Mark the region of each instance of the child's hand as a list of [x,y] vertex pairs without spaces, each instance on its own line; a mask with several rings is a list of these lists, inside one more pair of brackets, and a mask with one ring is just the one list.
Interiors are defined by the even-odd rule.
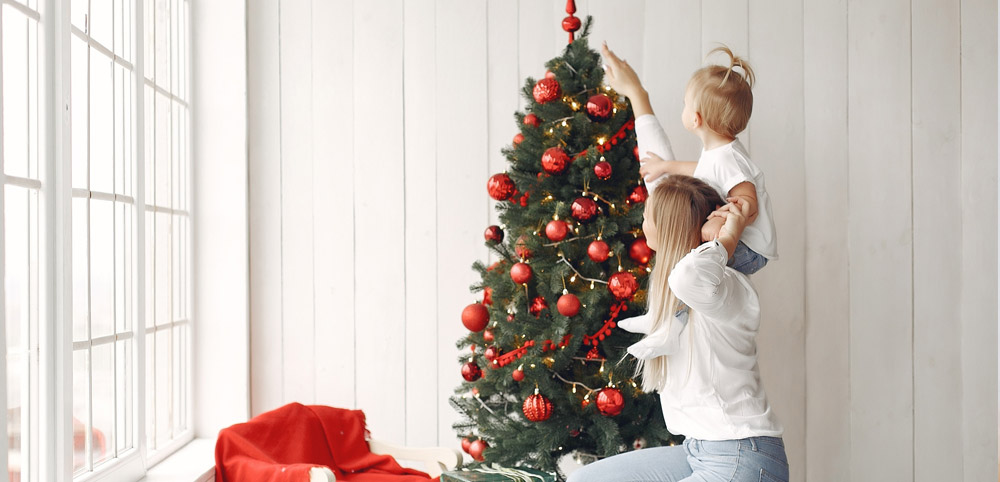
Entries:
[[640,94],[643,90],[641,83],[634,69],[625,61],[616,56],[607,46],[606,41],[602,46],[602,53],[605,64],[605,78],[607,82],[613,89],[631,99]]
[[669,174],[670,163],[664,160],[652,152],[647,152],[647,157],[642,158],[640,161],[640,174],[647,183],[651,182],[665,174]]
[[701,241],[706,242],[714,240],[720,236],[720,232],[725,220],[723,217],[714,217],[710,216],[707,222],[702,225],[701,232]]
[[740,238],[749,218],[751,207],[747,201],[738,197],[731,197],[726,199],[729,203],[710,214],[708,219],[719,218],[724,218],[725,220],[718,236],[720,240],[729,247],[727,241],[731,241],[734,249],[736,243]]

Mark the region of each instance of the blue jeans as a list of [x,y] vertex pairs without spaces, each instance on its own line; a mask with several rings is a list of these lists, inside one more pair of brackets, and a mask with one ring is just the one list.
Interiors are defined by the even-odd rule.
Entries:
[[747,439],[719,441],[704,441],[687,438],[681,446],[654,447],[628,452],[604,459],[585,466],[570,474],[567,482],[787,482],[789,478],[787,461],[782,439],[773,437],[752,437]]
[[768,259],[752,250],[740,240],[734,251],[733,255],[728,261],[727,266],[731,267],[744,274],[751,275],[763,268],[767,264]]

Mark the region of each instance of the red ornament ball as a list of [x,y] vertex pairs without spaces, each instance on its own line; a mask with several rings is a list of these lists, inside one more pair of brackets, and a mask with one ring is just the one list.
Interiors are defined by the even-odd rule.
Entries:
[[520,369],[517,369],[512,372],[512,379],[518,382],[520,382],[524,380],[525,376],[524,371]]
[[515,320],[515,316],[513,313],[509,313],[507,317],[507,321],[509,322],[513,322]]
[[530,266],[522,262],[518,262],[513,265],[510,271],[510,278],[517,284],[523,284],[529,282],[532,278],[532,270]]
[[568,16],[563,19],[562,23],[562,27],[564,31],[569,32],[574,32],[580,29],[581,25],[581,21],[578,17],[572,16]]
[[545,233],[549,240],[556,242],[561,241],[566,238],[569,228],[566,222],[559,220],[552,220],[546,226]]
[[476,440],[471,443],[469,449],[469,453],[474,460],[482,462],[484,460],[483,451],[490,446],[483,440]]
[[461,371],[463,377],[466,381],[473,382],[479,379],[482,375],[482,371],[480,367],[474,362],[471,361],[464,364]]
[[532,93],[535,101],[542,104],[558,99],[561,94],[561,89],[558,81],[553,78],[543,78],[534,85]]
[[624,407],[624,400],[620,391],[615,388],[608,387],[603,389],[598,393],[596,402],[599,410],[601,413],[607,416],[614,416],[620,414]]
[[555,74],[550,70],[546,70],[544,77],[546,78],[550,78],[554,79],[555,78]]
[[634,158],[635,156],[636,160],[640,160],[638,146],[635,146],[633,150]]
[[491,362],[501,355],[501,350],[495,346],[491,346],[486,348],[483,355],[485,359]]
[[515,244],[515,252],[519,258],[524,259],[529,259],[533,256],[533,252],[528,248],[527,243],[527,238],[522,235]]
[[493,342],[495,338],[493,331],[489,329],[488,329],[483,332],[483,338],[485,342]]
[[571,213],[574,218],[582,222],[588,221],[595,217],[597,213],[597,206],[596,202],[589,198],[585,197],[579,197],[571,204]]
[[558,147],[551,147],[545,150],[541,158],[541,164],[542,168],[546,173],[554,175],[562,173],[566,168],[570,162],[570,158],[562,148]]
[[593,95],[589,98],[586,104],[586,111],[589,118],[593,121],[598,122],[602,122],[610,118],[613,113],[614,106],[612,100],[606,95],[601,93]]
[[529,421],[536,422],[540,422],[549,419],[552,414],[553,408],[553,404],[548,398],[543,395],[537,393],[526,398],[522,406],[522,410],[525,416]]
[[535,127],[539,127],[541,120],[534,114],[527,114],[523,119],[523,123],[530,126]]
[[547,302],[544,297],[538,296],[533,299],[531,304],[529,308],[529,312],[537,318],[543,310],[548,308]]
[[487,184],[488,193],[490,197],[498,201],[503,201],[512,197],[516,189],[513,181],[506,173],[498,173],[490,177]]
[[635,294],[638,288],[638,284],[636,278],[630,272],[624,271],[613,274],[608,281],[608,290],[614,295],[616,299],[623,301],[630,301]]
[[589,244],[587,251],[589,258],[596,263],[600,263],[606,261],[610,256],[610,249],[607,243],[601,240],[595,240]]
[[461,316],[463,325],[472,332],[477,332],[481,331],[487,326],[489,319],[488,309],[482,303],[473,303],[464,308]]
[[569,317],[576,316],[579,312],[581,307],[581,303],[578,297],[572,293],[568,293],[561,296],[557,302],[557,311],[564,316]]
[[484,298],[482,304],[492,306],[493,303],[492,298],[493,291],[491,287],[487,286],[484,290]]
[[513,138],[513,145],[517,146],[518,145],[524,140],[524,135],[520,133],[517,133]]
[[485,240],[489,242],[498,243],[502,242],[504,236],[504,232],[498,225],[492,225],[485,229],[484,236]]
[[594,172],[597,177],[602,180],[606,180],[610,178],[612,174],[612,167],[610,163],[606,161],[599,161],[594,167]]
[[462,439],[461,443],[462,449],[464,452],[468,453],[472,442],[468,437],[466,437]]
[[648,197],[648,192],[645,186],[640,185],[633,189],[631,193],[629,194],[628,199],[629,202],[634,204],[641,203],[646,201]]
[[648,245],[644,237],[640,237],[631,244],[629,251],[630,258],[642,265],[648,264],[654,253],[652,249]]

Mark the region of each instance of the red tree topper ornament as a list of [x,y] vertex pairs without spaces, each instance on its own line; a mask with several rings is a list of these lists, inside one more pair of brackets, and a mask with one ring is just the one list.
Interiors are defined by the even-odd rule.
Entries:
[[602,180],[606,180],[610,178],[612,174],[612,167],[610,163],[606,161],[599,161],[594,167],[594,172],[597,177]]
[[557,311],[564,316],[569,317],[576,316],[579,312],[581,307],[581,303],[578,297],[570,292],[561,296],[557,302]]
[[553,78],[543,78],[534,85],[532,92],[535,101],[542,104],[558,99],[561,94],[561,89],[557,80]]
[[589,118],[595,122],[602,122],[610,118],[613,113],[614,105],[611,99],[606,95],[602,93],[593,95],[589,98],[586,104],[586,111]]
[[518,262],[513,265],[510,271],[510,278],[517,284],[524,284],[528,282],[532,279],[532,270],[530,266],[522,262]]
[[581,26],[581,20],[573,15],[576,11],[575,2],[574,0],[567,0],[566,11],[569,15],[562,20],[562,27],[564,31],[568,32],[569,36],[568,42],[571,43],[574,41],[574,32],[578,30]]
[[644,265],[648,264],[654,253],[652,249],[648,245],[645,237],[640,237],[631,244],[629,251],[629,256],[637,263]]
[[595,217],[597,213],[597,207],[596,202],[589,198],[585,197],[579,197],[571,204],[571,213],[574,218],[582,222],[588,221]]
[[488,309],[482,303],[473,303],[464,308],[461,316],[463,325],[472,332],[477,332],[481,331],[487,326],[489,319]]
[[607,243],[601,240],[595,240],[589,244],[587,251],[589,258],[596,263],[600,263],[606,261],[610,256],[610,249]]
[[490,225],[484,232],[484,236],[485,240],[489,242],[498,243],[502,242],[504,236],[504,232],[499,226],[495,225]]
[[517,133],[513,138],[513,145],[516,146],[520,144],[524,139],[524,135],[520,133]]
[[566,222],[559,220],[552,220],[546,226],[545,233],[549,240],[556,242],[561,241],[566,238],[569,229]]
[[602,389],[598,394],[596,402],[599,410],[601,413],[607,416],[614,416],[620,414],[624,407],[624,400],[620,391],[615,388],[610,387]]
[[480,367],[474,362],[470,361],[463,365],[461,371],[462,375],[465,380],[469,382],[473,382],[479,379],[482,375],[482,371]]
[[540,119],[534,113],[526,115],[523,119],[523,124],[538,128],[537,127],[540,125]]
[[548,308],[547,302],[544,297],[538,296],[533,299],[530,307],[529,308],[529,312],[537,318],[543,310]]
[[562,148],[558,147],[549,147],[543,154],[541,158],[541,166],[546,173],[554,175],[562,173],[566,168],[570,162],[570,158]]
[[529,421],[536,422],[540,422],[549,419],[552,414],[553,408],[552,402],[546,397],[536,392],[536,393],[526,398],[522,406],[522,410],[525,416]]
[[516,189],[514,183],[508,175],[504,173],[498,173],[490,177],[487,184],[488,193],[490,197],[498,201],[503,201],[512,197]]
[[616,299],[623,301],[630,301],[635,294],[638,288],[638,284],[636,278],[630,272],[624,271],[613,274],[608,281],[608,290],[614,295]]
[[640,185],[633,189],[631,193],[629,194],[628,201],[633,204],[641,203],[646,201],[648,197],[648,192],[645,186]]
[[469,449],[469,453],[473,459],[480,462],[484,461],[484,450],[489,447],[488,443],[483,440],[476,440],[471,443]]

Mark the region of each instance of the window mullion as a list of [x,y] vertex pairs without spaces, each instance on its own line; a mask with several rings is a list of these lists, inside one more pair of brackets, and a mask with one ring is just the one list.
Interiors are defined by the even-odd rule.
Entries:
[[[7,416],[7,386],[8,382],[6,329],[6,283],[0,283],[0,326],[5,328],[0,330],[0,381],[4,388],[2,392],[4,396],[0,397],[0,413],[6,414],[4,420],[0,425],[0,453],[9,454],[0,457],[0,474],[8,473],[8,459],[10,452],[8,445],[9,438]],[[2,202],[6,192],[4,169],[3,100],[3,42],[2,35],[0,35],[0,279],[6,279],[5,262],[6,255],[5,226]],[[0,26],[3,26],[4,9],[0,3]]]
[[145,70],[145,0],[135,0],[131,25],[134,29],[132,39],[133,67],[133,101],[131,106],[134,120],[133,142],[134,176],[133,183],[134,207],[132,211],[135,233],[135,278],[136,294],[133,327],[135,334],[134,348],[135,372],[133,377],[136,397],[133,401],[135,413],[133,432],[135,437],[134,442],[140,453],[146,467],[149,449],[146,442],[146,396],[146,319],[146,265],[145,192],[146,188],[145,175],[146,156],[145,145],[145,106],[146,98],[144,86]]

